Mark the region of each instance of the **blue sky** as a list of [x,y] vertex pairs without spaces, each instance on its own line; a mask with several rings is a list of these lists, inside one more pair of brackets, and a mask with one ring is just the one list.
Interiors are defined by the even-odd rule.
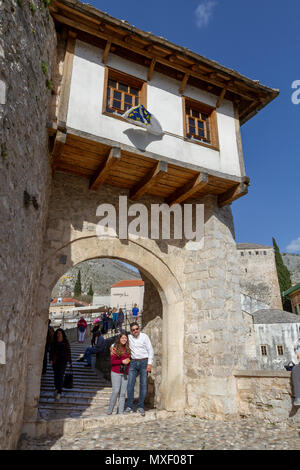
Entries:
[[273,235],[281,250],[300,253],[299,193],[300,163],[299,158],[299,127],[300,105],[293,104],[291,98],[293,92],[291,85],[296,80],[300,80],[299,59],[299,30],[300,4],[299,0],[290,0],[283,2],[279,0],[191,0],[184,2],[180,0],[153,0],[149,2],[133,0],[122,1],[118,0],[89,0],[90,4],[117,18],[126,20],[142,30],[149,31],[216,61],[268,86],[281,89],[279,97],[253,118],[242,126],[242,134],[246,171],[251,180],[249,194],[232,204],[237,242],[248,242],[271,245]]

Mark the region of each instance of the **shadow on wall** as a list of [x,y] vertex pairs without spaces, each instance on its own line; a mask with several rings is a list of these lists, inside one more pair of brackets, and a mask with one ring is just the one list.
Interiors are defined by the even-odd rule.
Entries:
[[147,131],[139,129],[126,129],[128,130],[122,132],[129,138],[129,139],[133,145],[137,148],[142,151],[145,151],[148,145],[153,142],[156,141],[161,141],[163,137],[163,134],[159,136],[153,135],[154,134],[149,134]]

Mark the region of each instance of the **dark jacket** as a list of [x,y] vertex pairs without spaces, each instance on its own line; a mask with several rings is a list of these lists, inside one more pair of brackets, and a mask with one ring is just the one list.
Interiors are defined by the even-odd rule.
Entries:
[[66,342],[52,342],[50,349],[49,359],[54,363],[55,363],[59,361],[72,363],[71,352],[71,350],[70,345],[68,340],[64,341]]
[[104,351],[105,347],[105,338],[104,340],[103,336],[99,335],[97,341],[95,345],[96,353],[96,354],[101,352]]

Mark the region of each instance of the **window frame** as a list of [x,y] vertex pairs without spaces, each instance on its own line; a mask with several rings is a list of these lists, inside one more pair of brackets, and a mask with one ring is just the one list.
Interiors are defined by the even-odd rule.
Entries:
[[283,356],[284,354],[284,352],[283,345],[277,345],[277,355],[279,356]]
[[[214,150],[219,151],[218,125],[217,124],[217,110],[213,107],[206,104],[202,102],[198,101],[186,96],[182,96],[183,123],[184,139],[186,141],[200,145]],[[190,138],[187,136],[188,132],[187,125],[187,117],[186,108],[189,107],[197,111],[203,112],[209,115],[209,120],[211,140],[210,144],[199,140]]]
[[[261,352],[261,356],[265,356],[264,357],[268,356],[268,354],[267,345],[261,345],[260,348]],[[263,352],[263,347],[265,350],[265,355]]]
[[115,113],[111,113],[106,110],[108,83],[109,79],[123,82],[139,90],[139,104],[143,104],[143,105],[147,110],[147,82],[144,80],[135,77],[131,75],[110,67],[106,66],[104,74],[103,97],[102,110],[102,114],[121,120],[124,122],[126,122],[120,114]]

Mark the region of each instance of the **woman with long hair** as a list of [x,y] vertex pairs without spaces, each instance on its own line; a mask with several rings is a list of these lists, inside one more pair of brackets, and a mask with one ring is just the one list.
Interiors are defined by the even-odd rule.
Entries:
[[124,414],[125,396],[127,388],[127,378],[130,360],[131,352],[130,354],[129,342],[127,333],[121,333],[114,344],[114,349],[111,355],[111,362],[112,368],[111,373],[112,391],[110,399],[109,406],[107,414],[111,416],[118,397],[119,399],[117,413]]
[[63,329],[59,328],[55,331],[51,345],[50,354],[50,363],[53,367],[55,388],[54,397],[59,400],[62,392],[64,376],[67,364],[68,363],[72,368],[71,350],[69,342]]

